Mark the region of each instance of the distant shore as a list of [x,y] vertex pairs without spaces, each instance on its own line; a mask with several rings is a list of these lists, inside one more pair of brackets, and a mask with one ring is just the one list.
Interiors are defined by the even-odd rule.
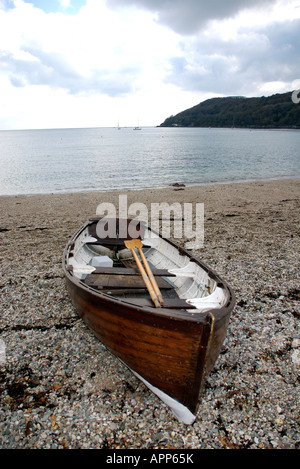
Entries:
[[279,130],[300,130],[300,126],[291,126],[283,127],[285,126],[280,127],[272,126],[222,126],[213,126],[209,125],[205,126],[203,125],[199,126],[193,125],[185,125],[173,124],[167,125],[161,124],[156,126],[156,127],[165,128],[189,128],[187,129],[196,128],[204,128],[225,129],[234,129],[238,130],[242,129],[247,130]]
[[[299,236],[300,202],[300,179],[292,179],[183,187],[179,185],[161,189],[0,197],[0,228],[1,262],[0,289],[1,296],[0,337],[2,349],[0,367],[0,449],[78,449],[168,449],[233,448],[238,449],[299,448],[300,435],[295,416],[299,413],[298,383],[300,368],[300,338],[298,329],[300,296],[299,280],[300,250]],[[150,208],[151,203],[204,203],[204,247],[193,252],[219,274],[233,287],[237,300],[223,347],[214,369],[207,380],[196,421],[191,427],[176,421],[170,410],[97,340],[76,313],[66,291],[61,262],[63,250],[71,235],[90,217],[95,216],[99,203],[108,202],[118,207],[120,193],[128,197],[128,205],[139,201]]]
[[168,117],[160,126],[204,127],[210,127],[263,128],[263,129],[282,128],[300,128],[299,114],[296,106],[298,99],[294,95],[294,91],[281,94],[275,94],[271,96],[254,97],[234,96],[214,98],[209,99],[202,102],[173,116]]

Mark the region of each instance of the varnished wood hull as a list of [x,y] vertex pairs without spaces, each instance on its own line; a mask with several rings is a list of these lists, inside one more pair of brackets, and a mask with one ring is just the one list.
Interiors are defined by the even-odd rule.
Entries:
[[[234,306],[234,295],[230,287],[213,272],[210,273],[226,291],[227,297],[226,303],[222,308],[204,313],[194,314],[183,309],[155,308],[151,305],[142,307],[101,293],[90,287],[74,276],[68,267],[68,257],[74,241],[86,225],[84,225],[71,239],[64,252],[63,265],[67,287],[71,300],[79,314],[88,326],[107,348],[119,358],[134,372],[149,384],[182,405],[195,415],[198,409],[201,392],[207,375],[213,366],[219,354],[226,332],[231,312]],[[190,257],[190,254],[178,247],[181,251]]]

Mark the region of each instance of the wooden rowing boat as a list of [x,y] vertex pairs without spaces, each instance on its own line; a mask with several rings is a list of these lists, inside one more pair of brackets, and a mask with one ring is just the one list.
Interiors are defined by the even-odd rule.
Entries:
[[[81,317],[99,339],[121,360],[156,394],[169,405],[179,420],[188,424],[193,422],[199,406],[200,397],[206,377],[216,361],[225,336],[231,312],[234,306],[234,294],[228,284],[202,262],[178,245],[155,232],[144,223],[134,220],[110,220],[91,218],[72,236],[65,249],[63,257],[63,265],[68,291],[72,302]],[[150,296],[132,253],[124,244],[129,239],[141,239],[144,256],[151,269],[163,298],[163,304],[155,305]]]

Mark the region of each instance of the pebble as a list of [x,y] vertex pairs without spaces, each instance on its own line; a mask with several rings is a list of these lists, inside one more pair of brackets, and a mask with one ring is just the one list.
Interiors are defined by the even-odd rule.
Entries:
[[[52,213],[43,216],[42,208],[30,217],[23,212],[9,218],[3,217],[1,223],[8,231],[0,232],[2,270],[0,290],[2,296],[0,322],[0,449],[7,449],[188,449],[298,449],[300,445],[299,410],[300,336],[299,330],[300,300],[299,277],[299,198],[283,196],[285,202],[263,206],[254,205],[226,212],[223,206],[211,207],[206,216],[204,248],[194,252],[229,282],[235,291],[237,301],[220,355],[207,381],[195,423],[189,427],[177,421],[170,410],[97,340],[77,315],[66,292],[61,266],[61,255],[69,237],[85,220],[86,208],[81,206],[77,219],[71,212],[63,219],[52,206]],[[33,228],[46,227],[51,214],[51,228],[39,230]]]

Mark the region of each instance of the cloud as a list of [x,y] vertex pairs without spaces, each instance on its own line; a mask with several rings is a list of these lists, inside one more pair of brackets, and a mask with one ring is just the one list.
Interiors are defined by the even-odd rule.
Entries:
[[[30,4],[36,8],[41,10],[47,13],[54,13],[59,12],[69,14],[76,14],[80,9],[80,8],[86,4],[86,0],[24,0],[24,3]],[[6,7],[11,8],[15,6],[13,0],[3,0]]]
[[134,78],[139,72],[138,68],[130,67],[123,67],[115,70],[111,68],[106,68],[94,69],[87,77],[80,73],[68,63],[64,55],[57,52],[46,52],[38,49],[28,48],[22,50],[30,54],[32,60],[17,59],[11,54],[2,54],[1,60],[2,68],[5,68],[12,84],[17,87],[24,87],[30,85],[46,85],[54,89],[64,89],[71,94],[82,94],[86,95],[98,93],[108,95],[112,97],[125,95],[133,91],[132,83]]
[[175,83],[183,89],[203,92],[203,91],[222,94],[257,94],[257,89],[263,87],[264,82],[291,82],[300,75],[299,55],[300,41],[299,33],[300,27],[300,18],[292,21],[281,23],[273,23],[263,28],[241,28],[235,36],[225,40],[219,35],[201,35],[189,40],[183,40],[181,44],[181,54],[170,59],[170,70],[166,79],[171,83]]
[[178,33],[183,34],[193,34],[202,28],[211,20],[218,20],[228,18],[236,15],[241,11],[246,9],[259,8],[274,4],[274,0],[232,0],[228,1],[220,0],[156,0],[107,0],[107,5],[112,8],[119,7],[124,8],[124,5],[131,5],[140,8],[144,8],[156,13],[159,22],[169,27]]
[[[43,11],[23,2],[19,3],[16,8],[7,13],[0,36],[1,60],[0,66],[3,73],[7,75],[14,86],[46,85],[54,89],[63,89],[72,94],[104,94],[112,97],[123,96],[133,91],[137,79],[140,75],[143,65],[144,53],[140,48],[140,44],[134,44],[134,37],[129,29],[132,25],[133,20],[121,22],[117,15],[113,15],[103,7],[103,3],[98,1],[90,4],[89,9],[84,9],[77,15],[47,14]],[[141,40],[146,47],[145,41]]]
[[[241,95],[251,96],[291,90],[292,84],[300,77],[299,50],[300,9],[298,0],[209,0],[167,0],[54,0],[50,2],[43,0],[0,0],[0,118],[4,123],[0,127],[11,126],[14,114],[17,127],[29,128],[36,125],[37,117],[39,126],[100,125],[115,125],[118,120],[124,125],[137,124],[137,116],[142,125],[156,125],[162,122],[165,118],[210,97],[226,95]],[[58,117],[56,109],[61,109]]]

